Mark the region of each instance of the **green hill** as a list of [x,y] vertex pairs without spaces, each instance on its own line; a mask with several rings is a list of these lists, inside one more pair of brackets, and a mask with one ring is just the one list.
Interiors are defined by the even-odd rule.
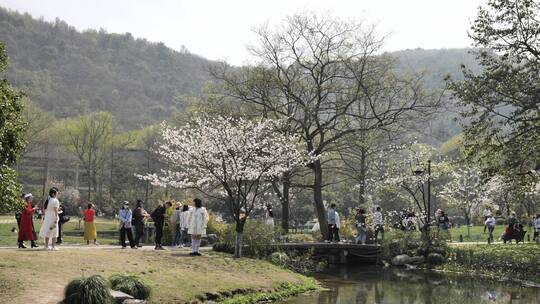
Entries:
[[129,34],[109,34],[103,30],[80,32],[59,19],[52,23],[34,19],[30,15],[16,13],[0,8],[0,42],[5,43],[10,60],[7,76],[14,85],[25,91],[30,98],[43,109],[53,112],[59,117],[67,117],[98,110],[111,111],[123,128],[130,129],[150,124],[167,117],[172,110],[182,110],[182,104],[175,101],[175,97],[184,94],[197,93],[208,79],[205,66],[210,62],[199,56],[184,52],[177,52],[167,47],[162,43],[154,43],[141,39],[135,39]]
[[[129,34],[116,34],[92,30],[81,32],[62,21],[48,22],[38,20],[27,14],[21,14],[0,8],[0,42],[5,43],[11,61],[6,75],[15,86],[25,91],[35,104],[59,117],[70,117],[95,111],[110,111],[123,130],[130,130],[156,123],[169,117],[172,111],[184,111],[185,104],[179,96],[199,93],[210,77],[205,69],[212,62],[191,53],[174,51],[163,44],[150,42],[144,39],[135,39]],[[452,49],[434,50],[412,49],[390,53],[398,59],[397,68],[404,72],[425,72],[424,80],[428,88],[438,88],[444,85],[444,77],[448,74],[459,78],[461,63],[477,69],[469,49]],[[434,120],[432,134],[436,141],[444,141],[459,132],[459,127],[452,119],[450,114]]]

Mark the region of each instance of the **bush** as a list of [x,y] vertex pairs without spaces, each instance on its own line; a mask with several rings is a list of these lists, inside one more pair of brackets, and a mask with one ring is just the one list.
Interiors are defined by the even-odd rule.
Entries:
[[300,243],[313,242],[314,240],[312,235],[310,234],[289,234],[285,236],[282,239],[283,242]]
[[421,233],[416,231],[410,231],[392,230],[391,233],[385,234],[385,238],[382,244],[382,251],[383,259],[389,260],[396,255],[405,254],[412,256],[426,256],[430,253],[438,253],[446,257],[448,250],[448,248],[445,241],[437,238],[436,236],[436,232],[432,232],[430,237],[431,241],[431,246],[428,246],[428,243],[422,239]]
[[79,278],[71,281],[67,286],[65,290],[65,298],[64,302],[67,304],[92,304],[101,303],[106,304],[113,303],[112,295],[110,295],[108,282],[102,277],[98,275],[94,275],[87,278]]
[[223,220],[214,213],[210,212],[209,215],[209,220],[207,226],[207,234],[214,234],[221,240],[224,235],[227,228],[227,224],[223,222]]
[[[243,238],[243,255],[258,258],[263,258],[269,255],[273,250],[271,245],[276,237],[273,227],[257,220],[247,220],[244,227]],[[236,235],[235,224],[228,224],[223,237],[223,243],[234,250],[236,239]]]
[[458,248],[454,247],[450,249],[449,263],[443,267],[453,270],[470,271],[477,271],[499,276],[509,276],[527,279],[532,279],[540,282],[540,256],[538,253],[538,245],[534,244],[514,245],[502,245],[494,244],[486,245],[464,246]]
[[444,263],[445,261],[445,259],[443,255],[439,253],[432,252],[428,254],[426,260],[428,264],[433,265],[439,265]]
[[270,257],[270,261],[274,264],[284,268],[289,269],[298,273],[305,274],[311,274],[315,272],[321,271],[325,269],[327,265],[326,261],[315,256],[313,251],[302,252],[296,251],[291,251],[287,253],[283,252],[276,252],[272,253]]
[[137,299],[145,300],[149,298],[151,294],[151,288],[136,276],[117,274],[110,277],[109,280],[111,284],[113,290],[121,291],[130,295]]

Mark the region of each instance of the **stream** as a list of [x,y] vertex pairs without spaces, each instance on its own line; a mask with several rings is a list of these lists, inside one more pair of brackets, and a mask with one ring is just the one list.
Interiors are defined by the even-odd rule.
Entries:
[[476,277],[462,276],[416,271],[409,271],[398,269],[385,269],[373,266],[335,267],[323,273],[316,274],[315,278],[321,282],[328,291],[303,295],[280,302],[284,304],[332,304],[375,303],[379,304],[394,303],[412,304],[429,303],[437,304],[446,303],[458,304],[497,303],[534,304],[540,303],[540,288],[528,286],[517,283],[493,280]]

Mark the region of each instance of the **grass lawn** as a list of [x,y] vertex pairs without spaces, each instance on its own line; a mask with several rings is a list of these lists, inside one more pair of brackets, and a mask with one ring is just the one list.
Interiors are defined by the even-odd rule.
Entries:
[[142,250],[66,249],[55,252],[40,251],[8,250],[0,250],[0,299],[11,299],[10,304],[43,303],[56,303],[63,298],[63,289],[72,278],[97,274],[107,277],[115,273],[126,273],[138,276],[152,287],[153,293],[149,303],[183,303],[194,300],[199,295],[209,292],[221,292],[239,289],[266,290],[277,288],[284,283],[304,284],[308,278],[282,269],[267,262],[248,258],[236,259],[229,255],[215,252],[205,252],[204,257],[190,257],[187,250],[158,252]]
[[[117,244],[119,239],[118,223],[114,223],[112,219],[102,218],[97,217],[96,220],[96,226],[98,234],[98,242],[102,244]],[[12,231],[13,228],[17,228],[17,224],[14,216],[10,215],[11,216],[0,216],[0,246],[17,246],[17,233]],[[63,241],[67,244],[82,244],[86,242],[83,239],[83,230],[78,228],[78,217],[71,217],[71,219],[68,223],[64,224],[64,236]],[[41,220],[34,220],[35,232],[39,234]],[[81,222],[81,227],[82,229],[85,223]],[[37,243],[43,243],[39,239]]]
[[[484,229],[484,226],[476,226],[470,227],[470,238],[469,238],[466,225],[462,225],[460,228],[455,227],[451,228],[450,231],[452,238],[454,242],[459,240],[460,233],[463,237],[464,241],[472,241],[487,242],[488,233],[486,228],[486,234],[483,233]],[[495,241],[500,241],[500,238],[503,233],[505,229],[505,225],[496,225],[493,233]]]
[[[470,232],[471,236],[470,240],[467,234],[467,226],[462,226],[459,228],[454,228],[450,229],[452,236],[453,241],[459,241],[459,235],[462,234],[465,241],[471,241],[476,242],[478,235],[480,238],[480,242],[487,242],[488,234],[483,234],[483,226],[476,226],[470,227]],[[501,237],[506,227],[505,225],[497,225],[493,233],[495,241],[501,241]],[[531,242],[533,242],[533,238],[534,232],[533,228],[525,227],[527,233],[525,236],[525,242],[527,242],[527,235],[530,235]]]
[[450,256],[448,263],[441,265],[439,269],[468,273],[477,273],[498,278],[504,277],[522,279],[528,280],[540,283],[540,245],[532,243],[525,244],[471,244],[451,247],[449,252]]

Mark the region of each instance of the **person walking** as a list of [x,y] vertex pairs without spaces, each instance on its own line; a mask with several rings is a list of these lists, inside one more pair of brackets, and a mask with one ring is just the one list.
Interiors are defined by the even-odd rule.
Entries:
[[38,246],[36,243],[36,234],[34,229],[33,220],[33,215],[36,209],[33,205],[33,197],[31,193],[28,193],[23,195],[24,200],[27,205],[23,208],[21,213],[20,220],[18,235],[18,248],[26,248],[23,241],[31,240],[31,248],[37,248]]
[[381,207],[379,206],[378,206],[373,214],[374,232],[374,241],[377,242],[379,232],[381,235],[381,241],[384,240],[384,220]]
[[[57,187],[52,187],[49,191],[49,195],[47,199],[44,204],[44,218],[40,229],[39,236],[44,239],[45,246],[45,250],[50,250],[54,251],[58,250],[55,246],[56,240],[58,236],[58,226],[59,216],[58,212],[59,210],[60,204],[57,198],[59,191]],[[51,242],[49,247],[49,241]]]
[[206,208],[202,207],[202,201],[197,198],[194,201],[195,207],[190,212],[189,217],[188,232],[191,236],[191,247],[192,251],[189,255],[197,256],[201,256],[199,250],[201,242],[202,236],[206,235],[206,230],[209,217]]
[[488,241],[489,243],[493,242],[494,239],[493,234],[494,228],[495,230],[496,221],[492,214],[490,214],[484,222],[484,227],[487,227],[489,235],[488,237]]
[[162,247],[162,243],[163,229],[165,219],[166,207],[162,204],[161,204],[151,213],[151,217],[154,222],[155,228],[155,250],[166,250]]
[[94,245],[97,245],[97,233],[95,223],[95,212],[94,207],[92,203],[88,203],[87,208],[84,212],[84,240],[86,240],[88,246],[90,243],[92,240]]
[[333,203],[332,203],[329,208],[327,213],[328,219],[328,235],[327,242],[333,242],[334,240],[338,242],[340,241],[339,234],[339,216],[336,210],[335,211],[336,205],[337,204]]
[[[490,207],[486,207],[483,211],[484,220],[484,224],[488,219],[488,218],[492,216],[492,212]],[[485,234],[486,232],[486,228],[488,228],[488,226],[486,225],[484,225],[484,229],[483,233]]]
[[356,244],[362,243],[360,244],[364,245],[366,244],[367,234],[367,229],[366,222],[365,211],[363,208],[359,208],[355,217],[355,222],[357,230],[357,236],[355,240]]
[[137,249],[134,242],[132,232],[132,212],[129,208],[129,202],[125,201],[124,202],[119,212],[120,230],[120,243],[123,249],[127,248],[126,247],[125,238],[127,233],[127,235],[131,249]]
[[445,238],[451,241],[451,235],[449,230],[450,228],[450,222],[448,217],[445,213],[445,212],[441,210],[438,219],[437,217],[438,228],[439,228],[438,232],[442,230]]
[[181,247],[182,242],[182,229],[181,224],[182,206],[180,202],[177,202],[176,205],[175,211],[173,215],[173,222],[175,226],[175,229],[174,246]]
[[273,227],[275,226],[274,219],[273,209],[271,205],[267,205],[265,217],[265,223],[270,226]]
[[144,209],[142,200],[137,200],[136,207],[133,211],[133,221],[132,221],[135,228],[135,243],[138,248],[143,247],[140,245],[140,241],[143,236],[144,232],[144,227],[145,219],[149,217],[149,216],[148,212]]

